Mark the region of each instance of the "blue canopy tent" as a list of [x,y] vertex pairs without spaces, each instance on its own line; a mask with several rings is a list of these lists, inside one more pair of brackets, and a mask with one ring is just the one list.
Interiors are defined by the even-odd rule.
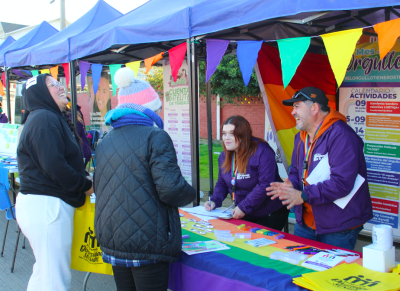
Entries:
[[[71,39],[71,58],[107,64],[114,63],[123,63],[134,60],[142,60],[169,49],[186,39],[188,43],[188,50],[189,68],[194,68],[198,58],[205,59],[206,55],[204,37],[211,38],[235,40],[272,40],[303,36],[312,36],[330,32],[368,26],[394,18],[400,17],[400,0],[390,0],[380,4],[384,7],[376,7],[377,3],[371,0],[361,1],[356,0],[316,1],[293,0],[289,1],[255,0],[194,0],[185,2],[175,1],[151,0],[120,18],[98,29]],[[199,194],[198,157],[198,84],[197,70],[190,69],[190,97],[192,160],[192,183]],[[312,38],[312,47],[317,52],[323,50],[323,42],[317,38]],[[227,53],[231,53],[237,48],[234,42],[228,46]],[[208,116],[208,124],[210,129],[211,120]],[[206,96],[209,103],[210,96]],[[211,130],[207,131],[211,137]]]
[[[100,56],[94,61],[99,62],[109,63],[113,61],[122,62],[122,58],[127,61],[137,60],[149,57],[161,51],[167,50],[174,46],[158,43],[165,41],[184,40],[190,37],[190,7],[193,2],[199,3],[205,0],[179,1],[172,1],[150,0],[150,1],[135,9],[116,20],[94,30],[89,33],[82,34],[71,39],[71,59],[78,59],[118,46],[130,44],[145,44],[145,49],[138,54],[126,55],[122,51],[118,54],[110,50],[110,54],[103,58]],[[153,47],[147,44],[156,43]]]
[[[55,64],[66,63],[71,62],[70,53],[70,38],[73,36],[90,31],[122,16],[123,14],[115,9],[104,1],[103,0],[99,0],[86,14],[60,32],[35,45],[16,51],[11,52],[6,55],[6,63],[8,67],[16,67],[41,66],[50,67]],[[71,90],[72,108],[76,108],[76,94],[75,73],[75,67],[73,63],[73,67],[70,70],[71,80],[71,84],[75,89]],[[72,118],[76,123],[76,110],[72,110]]]
[[10,67],[5,61],[6,55],[13,51],[20,50],[37,44],[47,39],[52,36],[59,31],[44,20],[42,23],[33,29],[22,37],[11,44],[2,50],[0,52],[0,66],[5,66]]
[[0,51],[4,49],[8,46],[14,42],[15,42],[15,40],[12,36],[8,36],[4,42],[0,45]]
[[0,66],[5,66],[6,86],[7,110],[7,114],[9,118],[9,123],[11,123],[11,110],[9,84],[9,75],[6,62],[5,61],[6,55],[11,52],[26,48],[32,46],[45,40],[58,32],[59,31],[44,20],[41,24],[36,27],[19,39],[9,45],[0,51]]
[[85,32],[89,32],[96,28],[116,19],[123,15],[123,14],[115,9],[104,1],[100,0],[83,16],[63,30],[42,42],[28,48],[8,53],[6,56],[6,66],[11,67],[33,66],[66,63],[71,62],[70,53],[70,41],[71,37],[81,34]]

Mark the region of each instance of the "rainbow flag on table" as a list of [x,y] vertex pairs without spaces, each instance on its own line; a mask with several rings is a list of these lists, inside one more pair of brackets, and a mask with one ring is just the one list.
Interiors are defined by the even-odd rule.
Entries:
[[[277,240],[275,244],[257,248],[245,243],[246,239],[237,239],[233,242],[222,242],[231,249],[193,255],[188,255],[182,252],[178,262],[170,264],[169,283],[169,289],[176,291],[250,291],[298,291],[305,290],[293,283],[293,278],[309,273],[314,273],[315,271],[299,265],[295,265],[280,261],[270,259],[269,256],[276,251],[289,252],[285,247],[304,244],[323,249],[331,247],[318,242],[312,241],[289,234],[285,234],[285,238]],[[181,217],[181,221],[186,221],[186,227],[182,229],[182,234],[191,236],[184,242],[193,242],[215,240],[215,235],[208,232],[202,235],[195,233],[191,230],[197,222],[189,221],[189,219],[200,220],[189,213],[179,210],[185,217]],[[242,230],[237,228],[244,221],[232,219],[228,221],[218,219],[214,219],[209,222],[218,230],[227,230],[232,233],[248,233]],[[262,238],[271,238],[261,234],[253,233],[251,239]],[[260,227],[256,224],[245,221],[246,225],[253,227]],[[362,264],[362,259],[357,259],[356,263]]]
[[294,146],[294,137],[298,131],[295,127],[295,120],[291,114],[292,107],[282,105],[282,100],[289,99],[293,96],[296,91],[309,86],[313,86],[319,88],[324,91],[330,101],[329,106],[336,109],[335,94],[336,85],[335,78],[328,60],[328,56],[319,54],[306,53],[289,85],[284,90],[282,78],[281,61],[278,48],[273,47],[264,43],[258,55],[257,63],[258,67],[257,71],[261,92],[263,93],[264,101],[275,136],[277,143],[278,150],[281,156],[286,169],[289,167]]

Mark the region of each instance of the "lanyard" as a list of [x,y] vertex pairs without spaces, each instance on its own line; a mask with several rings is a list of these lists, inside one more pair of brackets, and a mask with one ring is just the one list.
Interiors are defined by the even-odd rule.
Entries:
[[321,127],[323,122],[321,122],[321,123],[317,129],[315,134],[314,137],[314,140],[311,144],[309,135],[307,134],[305,141],[304,152],[303,173],[302,179],[303,181],[303,189],[304,187],[304,180],[308,175],[308,162],[313,148],[315,144],[317,139],[315,137],[317,137],[317,133],[318,133]]
[[232,200],[234,204],[236,201],[236,178],[238,169],[236,161],[236,152],[234,152],[232,156],[232,161],[231,168],[232,178],[231,182],[232,186]]

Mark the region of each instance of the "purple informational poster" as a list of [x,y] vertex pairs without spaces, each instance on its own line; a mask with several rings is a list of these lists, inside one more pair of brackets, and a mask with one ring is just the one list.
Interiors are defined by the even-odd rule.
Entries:
[[184,60],[180,69],[179,70],[176,82],[174,82],[171,73],[171,69],[169,61],[164,61],[163,67],[164,99],[163,105],[164,109],[164,129],[170,136],[173,142],[177,155],[178,164],[181,170],[182,174],[189,183],[192,184],[191,165],[190,123],[189,102],[188,79],[188,73],[186,60]]
[[394,236],[400,238],[399,214],[400,191],[399,193],[400,178],[400,68],[397,64],[399,58],[400,45],[398,40],[393,48],[384,59],[380,61],[377,39],[372,37],[368,39],[364,37],[360,41],[356,48],[343,84],[339,92],[339,111],[347,117],[347,122],[364,141],[364,151],[367,168],[367,178],[373,207],[374,217],[363,228],[371,231],[374,224],[386,224],[392,226]]

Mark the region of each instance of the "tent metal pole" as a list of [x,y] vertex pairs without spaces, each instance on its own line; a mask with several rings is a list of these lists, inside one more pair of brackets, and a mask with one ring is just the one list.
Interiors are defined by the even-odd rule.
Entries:
[[75,66],[75,62],[74,60],[69,63],[70,73],[71,94],[71,113],[72,121],[76,128],[77,124],[77,89],[76,85]]
[[390,19],[390,6],[389,8],[385,8],[385,21],[389,21]]
[[8,123],[12,124],[11,115],[11,106],[10,91],[10,87],[9,72],[9,68],[5,67],[5,75],[6,91],[7,109],[7,111]]
[[187,40],[187,49],[188,69],[190,77],[189,80],[189,103],[190,123],[191,159],[191,163],[192,185],[196,192],[196,199],[193,204],[197,207],[200,203],[200,197],[199,164],[199,130],[198,99],[198,81],[197,58],[196,45],[193,38]]
[[206,94],[207,116],[207,123],[208,143],[209,165],[209,181],[210,185],[209,196],[211,197],[213,193],[213,188],[214,184],[213,177],[213,154],[212,133],[212,119],[211,98],[211,88],[210,79],[206,84]]

